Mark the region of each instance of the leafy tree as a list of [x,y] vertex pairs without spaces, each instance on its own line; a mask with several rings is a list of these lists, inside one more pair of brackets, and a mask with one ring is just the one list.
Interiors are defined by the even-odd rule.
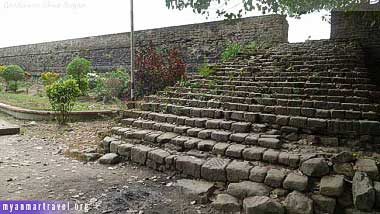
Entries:
[[67,71],[67,75],[71,76],[76,80],[82,95],[88,94],[87,93],[89,85],[87,75],[90,71],[91,62],[83,58],[77,57],[69,63],[66,69]]
[[62,79],[53,83],[50,85],[46,86],[46,92],[53,110],[53,111],[58,112],[58,116],[56,118],[59,124],[63,125],[67,123],[70,117],[70,113],[73,109],[77,98],[79,97],[81,92],[76,81],[76,80],[68,78],[69,79]]
[[[292,0],[241,0],[241,3],[237,5],[232,5],[232,0],[166,0],[166,5],[168,8],[181,10],[187,8],[192,8],[195,13],[208,15],[212,4],[225,5],[223,9],[219,9],[215,12],[220,16],[223,16],[227,18],[239,18],[245,13],[256,10],[260,11],[264,14],[271,12],[276,13],[288,14],[289,16],[296,17],[316,11],[337,9],[344,10],[355,10],[363,4],[369,4],[369,0],[303,0],[305,1]],[[232,9],[239,12],[231,12]]]
[[6,66],[4,70],[1,73],[1,77],[6,81],[8,89],[13,91],[16,92],[18,88],[18,81],[21,81],[25,79],[25,73],[23,69],[20,66],[16,65],[8,65],[10,66]]

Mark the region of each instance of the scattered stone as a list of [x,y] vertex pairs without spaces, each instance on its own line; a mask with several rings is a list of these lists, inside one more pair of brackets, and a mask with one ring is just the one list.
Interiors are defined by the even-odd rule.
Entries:
[[226,172],[226,168],[230,161],[229,159],[216,158],[212,158],[207,161],[206,162],[201,168],[201,177],[205,179],[206,180],[213,181],[226,182],[227,180]]
[[271,192],[271,188],[266,185],[261,183],[257,183],[249,181],[242,181],[244,182],[235,183],[231,183],[229,184],[227,189],[227,193],[240,199],[243,199],[247,197],[254,196],[269,196],[270,192]]
[[256,167],[252,168],[249,178],[252,181],[256,182],[263,183],[267,174],[268,170],[268,168],[260,166],[254,166]]
[[380,206],[380,182],[375,181],[374,184],[375,193],[376,197],[376,201],[375,204],[378,209]]
[[308,184],[308,176],[298,175],[294,173],[290,173],[286,178],[284,181],[283,186],[285,189],[292,190],[296,190],[301,192],[306,191]]
[[313,214],[313,201],[305,195],[297,191],[294,191],[289,194],[288,195],[285,200],[284,203],[285,209],[286,207],[287,214]]
[[322,177],[320,184],[320,192],[322,195],[336,197],[340,196],[343,192],[344,188],[344,176],[340,175],[333,175],[329,176],[326,176]]
[[325,146],[336,147],[340,146],[339,145],[339,139],[335,137],[320,137],[320,143]]
[[268,214],[266,213],[275,214],[284,214],[284,208],[279,202],[274,199],[270,198],[266,196],[255,196],[244,199],[243,204],[243,209],[245,214]]
[[333,198],[320,195],[312,195],[311,197],[313,201],[314,209],[314,213],[317,214],[335,214],[336,200],[337,199]]
[[353,177],[355,172],[351,163],[336,163],[333,165],[333,169],[336,174],[340,174],[348,177],[351,178]]
[[270,169],[267,173],[267,175],[264,181],[265,184],[272,187],[277,188],[282,186],[282,183],[286,175],[285,174],[283,171],[276,169]]
[[310,159],[302,163],[301,168],[301,170],[305,175],[315,177],[321,177],[325,175],[329,174],[330,168],[329,170],[329,166],[327,162],[324,158],[312,158],[314,159]]
[[230,182],[238,182],[242,180],[248,180],[252,166],[246,161],[243,162],[241,161],[234,160],[228,165],[226,169],[227,173],[227,180]]
[[228,194],[220,194],[218,195],[217,195],[216,199],[212,204],[213,207],[217,210],[227,213],[231,212],[231,213],[235,212],[239,212],[241,209],[241,204],[238,199]]
[[209,183],[211,182],[192,180],[186,179],[182,179],[177,181],[176,186],[181,187],[184,191],[184,193],[188,196],[190,200],[195,200],[199,203],[204,204],[208,203],[208,200],[210,196],[211,196],[215,189],[214,183]]
[[378,175],[379,174],[377,164],[376,166],[376,161],[371,159],[359,159],[356,161],[355,168],[357,171],[364,172],[373,179],[375,179]]
[[355,160],[353,154],[351,152],[343,151],[345,152],[341,152],[338,154],[334,155],[333,159],[332,157],[332,162],[335,163],[346,163],[351,162]]
[[363,211],[371,211],[375,203],[375,190],[373,186],[373,184],[371,180],[365,172],[356,172],[353,178],[352,185],[353,202],[355,207],[356,208]]
[[123,142],[119,141],[112,141],[110,144],[110,153],[117,153],[118,149],[118,146]]
[[99,159],[99,163],[102,164],[117,164],[121,161],[121,157],[115,153],[109,153],[104,155]]

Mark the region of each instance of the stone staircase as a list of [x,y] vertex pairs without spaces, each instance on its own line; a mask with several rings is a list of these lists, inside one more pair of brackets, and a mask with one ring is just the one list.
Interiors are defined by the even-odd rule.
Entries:
[[102,145],[106,153],[111,153],[100,159],[101,163],[114,163],[123,158],[159,171],[175,171],[186,177],[224,183],[226,188],[225,193],[217,195],[213,202],[214,207],[225,213],[353,213],[359,211],[375,211],[380,204],[380,188],[378,167],[374,159],[380,142],[379,101],[380,95],[378,87],[369,80],[362,51],[358,45],[350,42],[325,40],[294,44],[280,44],[265,51],[245,50],[234,59],[228,62],[214,66],[215,73],[208,77],[203,77],[197,74],[189,74],[187,86],[179,83],[175,86],[147,97],[133,109],[126,110],[121,121],[122,126],[112,128],[113,136],[104,138]]

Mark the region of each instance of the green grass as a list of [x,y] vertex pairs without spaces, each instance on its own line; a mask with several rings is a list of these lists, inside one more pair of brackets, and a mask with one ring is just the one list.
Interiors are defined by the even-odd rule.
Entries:
[[[0,102],[14,106],[35,110],[51,110],[51,107],[48,98],[44,96],[26,94],[24,93],[14,93],[0,92]],[[79,100],[74,107],[74,111],[78,111],[99,110],[111,110],[119,108],[117,104],[112,104],[106,105],[100,102],[90,101],[83,101]]]

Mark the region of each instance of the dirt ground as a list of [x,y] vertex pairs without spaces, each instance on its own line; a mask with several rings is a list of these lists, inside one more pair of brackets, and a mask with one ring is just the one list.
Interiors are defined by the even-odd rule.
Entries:
[[[0,136],[0,200],[27,200],[59,200],[88,205],[89,209],[88,213],[100,214],[107,213],[170,214],[180,214],[217,213],[208,205],[198,205],[185,196],[179,188],[173,185],[178,177],[172,174],[158,173],[147,168],[128,163],[124,163],[113,166],[104,166],[97,163],[85,163],[63,155],[67,149],[94,149],[101,138],[97,137],[107,131],[113,125],[113,121],[84,122],[71,124],[66,128],[58,127],[53,123],[19,121],[0,114],[0,118],[22,126],[21,134],[12,136]],[[83,210],[76,213],[87,213]]]

